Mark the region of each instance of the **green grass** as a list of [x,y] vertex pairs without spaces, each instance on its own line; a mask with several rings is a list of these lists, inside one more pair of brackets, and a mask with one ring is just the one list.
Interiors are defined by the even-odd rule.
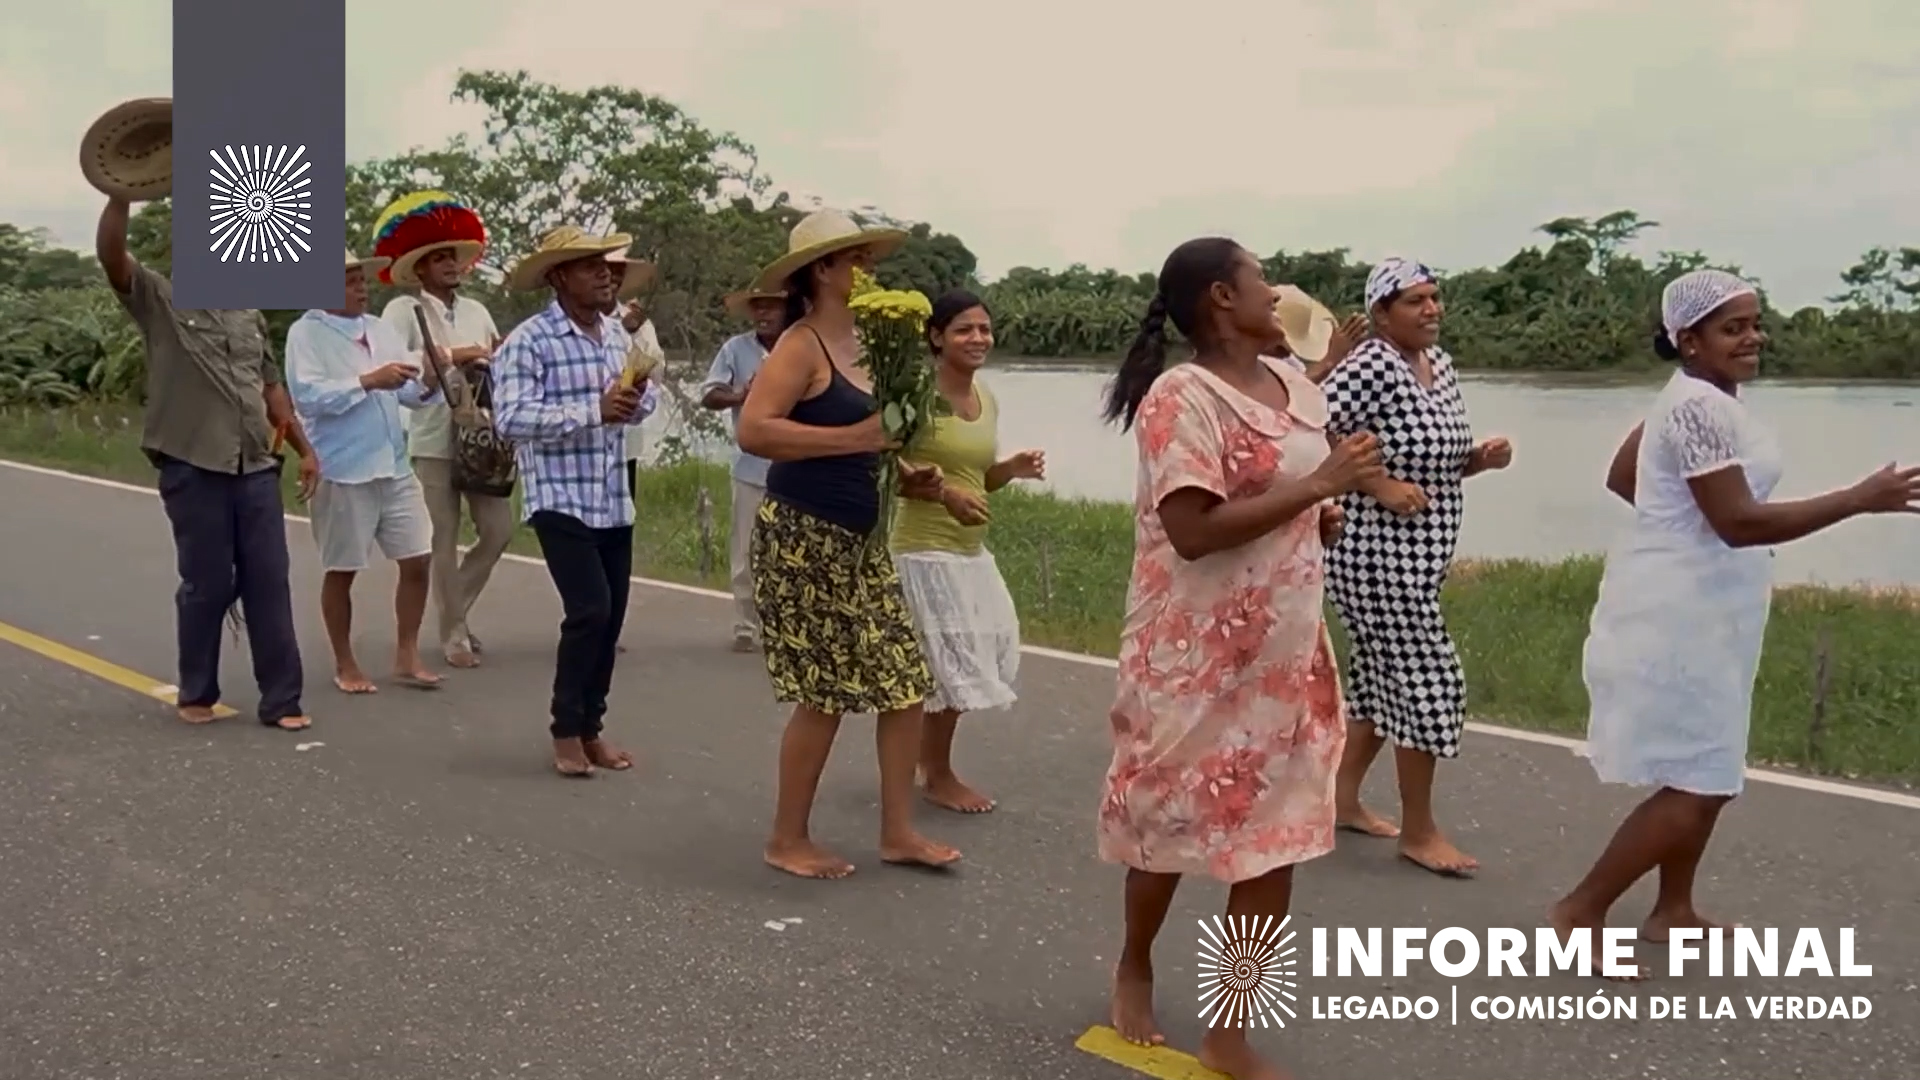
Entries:
[[[1920,597],[1914,593],[1787,587],[1778,589],[1756,693],[1751,752],[1753,762],[1851,778],[1912,783],[1920,780],[1920,684]],[[1579,657],[1602,568],[1598,559],[1576,558],[1558,562],[1461,562],[1442,599],[1467,670],[1473,714],[1509,726],[1579,736],[1587,713]],[[1126,506],[1009,490],[995,495],[991,544],[1021,613],[1023,634],[1028,643],[1109,656],[1115,652],[1132,555],[1132,514]],[[636,537],[636,574],[725,589],[729,484],[723,468],[687,463],[643,471]],[[0,410],[0,456],[147,486],[155,474],[138,450],[138,414],[122,408],[89,407],[61,412]],[[1823,719],[1814,725],[1823,654],[1826,668]],[[537,555],[531,534],[522,530],[514,550]],[[698,511],[703,492],[709,512]]]

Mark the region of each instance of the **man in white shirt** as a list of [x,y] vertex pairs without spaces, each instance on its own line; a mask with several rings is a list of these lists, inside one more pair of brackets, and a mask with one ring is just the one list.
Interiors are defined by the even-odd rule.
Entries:
[[[615,293],[606,311],[618,321],[630,347],[637,344],[659,362],[664,363],[664,353],[657,336],[657,331],[637,296],[651,288],[658,275],[653,263],[633,259],[624,251],[607,259],[614,275]],[[626,465],[630,495],[637,502],[637,482],[638,462],[645,450],[645,431],[641,425],[627,427],[625,439]]]
[[[725,298],[729,311],[750,319],[754,328],[727,340],[716,353],[702,388],[702,405],[709,410],[729,410],[735,432],[748,389],[785,324],[785,293],[739,292]],[[735,601],[734,650],[752,652],[759,640],[760,628],[754,601],[750,560],[750,543],[756,517],[765,493],[769,461],[736,449],[732,465],[730,549],[731,587]]]
[[[397,257],[388,274],[396,285],[417,287],[418,292],[393,299],[382,314],[385,322],[400,337],[414,364],[426,364],[416,311],[422,311],[437,345],[448,352],[451,364],[445,396],[412,415],[409,436],[412,463],[423,489],[433,529],[433,578],[440,644],[449,664],[462,668],[476,667],[483,648],[468,627],[469,614],[514,535],[515,522],[510,498],[458,491],[453,484],[456,447],[452,405],[465,406],[501,338],[486,305],[457,291],[479,253],[478,244],[461,241],[418,247]],[[460,558],[463,498],[477,533],[477,543]]]
[[435,380],[410,360],[402,342],[383,322],[368,315],[367,269],[384,267],[386,259],[360,259],[346,253],[346,305],[338,311],[309,310],[289,328],[284,354],[286,381],[296,411],[319,460],[321,478],[312,500],[311,525],[323,564],[322,613],[335,660],[335,685],[345,693],[370,693],[377,688],[358,665],[351,643],[352,585],[375,546],[398,566],[395,674],[417,688],[437,688],[442,678],[422,663],[417,642],[429,591],[432,538],[422,491],[406,460],[406,440],[400,424],[401,408],[416,409],[437,397]]

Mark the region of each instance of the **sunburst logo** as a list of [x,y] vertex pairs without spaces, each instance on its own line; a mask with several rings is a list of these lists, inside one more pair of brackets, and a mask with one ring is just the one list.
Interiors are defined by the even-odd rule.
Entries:
[[1200,921],[1199,957],[1201,1018],[1212,1028],[1284,1027],[1296,1015],[1293,1010],[1297,948],[1292,944],[1296,935],[1288,929],[1290,918],[1218,917]]
[[299,262],[303,253],[313,250],[305,238],[311,235],[310,161],[302,160],[306,146],[226,146],[223,153],[212,149],[210,215],[213,243],[209,250],[218,253],[222,262]]

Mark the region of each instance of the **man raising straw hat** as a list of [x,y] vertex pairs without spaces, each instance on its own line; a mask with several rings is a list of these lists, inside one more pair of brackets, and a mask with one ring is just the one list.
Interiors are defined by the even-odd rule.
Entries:
[[304,676],[291,600],[288,551],[281,491],[282,441],[298,452],[301,495],[310,498],[320,481],[319,462],[297,418],[270,351],[265,318],[258,310],[176,310],[168,277],[140,263],[127,248],[131,201],[163,198],[171,191],[171,102],[156,99],[131,102],[110,111],[89,130],[82,147],[82,173],[108,197],[96,230],[96,254],[111,288],[140,331],[145,348],[146,394],[141,448],[158,471],[158,488],[172,531],[181,582],[176,594],[179,718],[200,725],[219,718],[222,625],[236,609],[243,615],[259,696],[257,718],[266,726],[289,731],[307,729],[311,722],[302,704]]
[[603,721],[627,605],[632,559],[634,508],[624,473],[625,429],[644,420],[657,407],[658,393],[650,379],[626,377],[627,336],[605,311],[616,289],[609,257],[628,247],[632,238],[621,233],[597,238],[570,224],[551,231],[509,271],[508,285],[516,290],[552,289],[552,303],[513,330],[494,359],[495,419],[502,436],[516,443],[524,487],[524,515],[535,531],[564,608],[551,704],[555,767],[563,776],[586,777],[597,768],[623,770],[632,767],[633,757],[602,740]]

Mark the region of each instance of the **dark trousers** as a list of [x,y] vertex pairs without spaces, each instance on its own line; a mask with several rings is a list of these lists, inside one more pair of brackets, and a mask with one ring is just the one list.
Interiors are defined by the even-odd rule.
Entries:
[[637,470],[638,464],[637,459],[629,459],[626,463],[626,470],[630,497],[637,505]]
[[160,460],[159,492],[173,531],[180,582],[176,594],[180,706],[212,706],[220,700],[219,671],[224,620],[237,601],[242,611],[260,697],[259,718],[272,725],[287,717],[302,715],[303,673],[290,596],[289,559],[278,469],[239,475],[210,472],[173,458]]
[[629,595],[633,537],[632,526],[596,529],[569,515],[540,510],[530,518],[548,570],[561,599],[563,611],[552,696],[550,733],[554,739],[596,739],[602,730]]

